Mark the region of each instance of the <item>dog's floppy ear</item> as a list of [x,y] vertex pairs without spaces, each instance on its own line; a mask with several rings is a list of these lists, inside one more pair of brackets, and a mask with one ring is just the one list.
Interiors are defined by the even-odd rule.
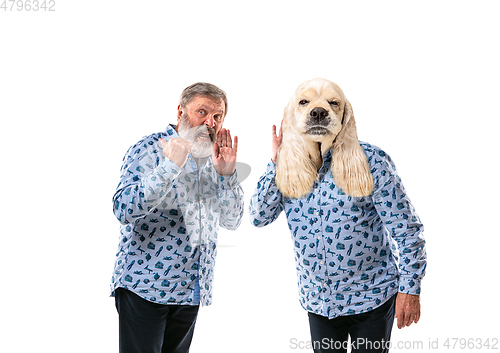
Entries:
[[[316,160],[320,154],[319,150],[311,150],[306,142],[301,135],[296,130],[294,126],[294,100],[292,99],[285,109],[283,118],[282,131],[283,140],[278,150],[276,161],[276,176],[275,181],[278,188],[283,196],[291,198],[300,198],[310,191],[317,176],[317,171],[313,159]],[[316,153],[319,155],[312,159],[310,153]]]
[[370,171],[367,158],[360,145],[358,139],[354,117],[351,105],[346,99],[344,109],[344,113],[341,132],[337,135],[332,148],[333,152],[332,157],[333,171],[333,176],[336,183],[347,195],[358,197],[367,196],[371,194],[373,187],[373,178]]

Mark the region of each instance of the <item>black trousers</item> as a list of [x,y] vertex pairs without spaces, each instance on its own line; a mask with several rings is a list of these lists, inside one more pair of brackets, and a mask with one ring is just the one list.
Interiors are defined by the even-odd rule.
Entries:
[[183,305],[163,305],[150,302],[123,288],[118,288],[115,292],[115,302],[119,317],[119,353],[188,353],[192,339],[199,306]]
[[394,320],[396,295],[395,295],[381,306],[371,311],[365,313],[347,316],[342,316],[331,319],[315,314],[309,313],[309,319],[311,335],[311,342],[315,353],[323,353],[330,352],[343,353],[347,352],[348,342],[348,336],[351,336],[351,344],[352,352],[377,352],[384,353],[389,351],[389,343]]

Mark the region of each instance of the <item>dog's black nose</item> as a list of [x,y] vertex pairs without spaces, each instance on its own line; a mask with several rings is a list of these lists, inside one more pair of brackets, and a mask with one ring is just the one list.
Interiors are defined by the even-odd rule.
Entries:
[[328,111],[323,108],[319,107],[315,107],[317,108],[312,109],[310,113],[311,119],[316,121],[319,122],[320,122],[325,119],[328,115]]

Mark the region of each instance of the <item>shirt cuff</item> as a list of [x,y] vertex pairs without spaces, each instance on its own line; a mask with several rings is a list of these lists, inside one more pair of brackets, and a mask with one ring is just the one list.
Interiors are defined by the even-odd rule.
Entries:
[[238,183],[237,178],[237,174],[236,170],[235,170],[232,175],[228,176],[218,175],[219,184],[220,184],[222,190],[229,190],[234,188],[237,184]]
[[271,159],[267,166],[266,171],[266,175],[269,175],[274,177],[276,174],[276,165]]
[[410,277],[400,277],[399,284],[399,292],[405,294],[416,295],[420,295],[421,291],[421,279],[417,279]]

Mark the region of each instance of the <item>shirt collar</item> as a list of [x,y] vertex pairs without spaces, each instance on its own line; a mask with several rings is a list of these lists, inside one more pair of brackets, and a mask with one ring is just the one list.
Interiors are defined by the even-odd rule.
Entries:
[[325,163],[330,163],[332,159],[332,151],[330,148],[325,154],[323,157],[323,165],[327,164]]
[[169,136],[179,137],[179,136],[176,130],[176,125],[172,124],[168,124],[170,125],[167,125],[166,132]]

